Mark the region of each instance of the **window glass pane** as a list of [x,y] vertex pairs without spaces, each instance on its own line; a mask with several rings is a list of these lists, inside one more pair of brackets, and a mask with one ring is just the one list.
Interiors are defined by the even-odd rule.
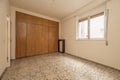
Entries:
[[79,29],[78,27],[79,31],[78,30],[79,33],[79,39],[88,39],[88,20],[84,20],[86,21],[79,22]]
[[93,18],[90,19],[90,39],[104,39],[104,28],[105,30],[104,25],[104,15],[103,15]]

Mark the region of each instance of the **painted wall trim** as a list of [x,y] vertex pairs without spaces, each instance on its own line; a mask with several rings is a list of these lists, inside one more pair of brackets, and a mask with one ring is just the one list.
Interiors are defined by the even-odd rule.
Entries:
[[7,69],[8,68],[5,68],[0,76],[0,80],[1,80]]
[[77,55],[72,55],[74,54],[68,53],[66,51],[66,54],[76,57],[82,59],[86,61],[89,61],[97,64],[103,66],[110,68],[114,70],[115,70],[119,71],[120,70],[111,66],[109,66],[105,64],[98,62],[88,59],[81,57]]

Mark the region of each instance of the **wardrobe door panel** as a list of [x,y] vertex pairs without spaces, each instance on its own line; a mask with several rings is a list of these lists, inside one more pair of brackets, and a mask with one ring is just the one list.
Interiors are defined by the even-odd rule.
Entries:
[[42,52],[43,50],[42,51],[43,38],[43,26],[41,25],[37,25],[36,28],[36,33],[33,35],[36,35],[35,40],[36,38],[36,50],[35,48],[36,52],[36,55],[44,53]]
[[42,53],[48,53],[48,26],[43,26],[43,28],[42,32],[43,30],[42,35]]
[[58,26],[49,26],[49,51],[50,53],[55,52],[59,51],[58,50],[58,36],[59,38],[58,32],[59,34]]
[[16,58],[19,58],[27,56],[26,55],[26,28],[27,24],[23,22],[19,22],[19,20],[16,24],[17,28],[16,26]]
[[16,58],[21,58],[26,56],[26,32],[27,22],[26,18],[27,20],[27,15],[23,13],[17,12],[16,13]]
[[35,31],[36,29],[36,25],[32,24],[28,24],[27,31],[27,56],[31,56],[35,54],[36,53],[35,50],[35,36],[37,36],[33,34],[37,31]]
[[27,31],[27,56],[31,56],[35,55],[43,53],[42,52],[42,26],[38,24],[28,24]]

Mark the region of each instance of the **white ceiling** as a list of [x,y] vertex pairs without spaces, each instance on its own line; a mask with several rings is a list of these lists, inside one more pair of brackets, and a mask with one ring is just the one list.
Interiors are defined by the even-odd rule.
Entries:
[[20,8],[34,12],[44,15],[54,18],[59,19],[61,19],[77,10],[84,6],[94,0],[9,0],[11,1],[11,5],[15,6],[16,7]]

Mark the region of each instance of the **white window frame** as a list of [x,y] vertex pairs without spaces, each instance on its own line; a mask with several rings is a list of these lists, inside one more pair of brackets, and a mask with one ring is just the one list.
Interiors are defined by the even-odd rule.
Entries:
[[88,38],[86,39],[79,38],[79,20],[83,19],[84,18],[86,17],[80,18],[77,18],[76,25],[76,40],[94,40],[92,41],[96,40],[99,41],[103,41],[107,40],[107,29],[108,15],[108,10],[107,10],[94,14],[95,15],[100,13],[104,12],[104,38],[102,39],[98,38],[92,39],[90,37],[90,17],[94,15],[91,15],[90,15],[86,18],[88,18]]

